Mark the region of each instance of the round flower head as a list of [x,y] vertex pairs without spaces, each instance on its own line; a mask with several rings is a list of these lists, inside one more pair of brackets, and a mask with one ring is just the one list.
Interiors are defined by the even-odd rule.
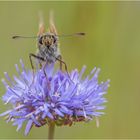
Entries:
[[109,84],[109,80],[105,82],[98,83],[98,76],[100,69],[94,68],[88,76],[82,79],[86,66],[83,67],[80,73],[76,69],[72,71],[69,75],[65,73],[60,70],[54,70],[54,64],[48,65],[44,68],[40,69],[37,69],[35,73],[33,74],[32,70],[26,70],[22,61],[20,61],[22,67],[22,71],[20,71],[16,64],[16,69],[18,73],[18,77],[14,75],[14,81],[11,80],[6,72],[5,75],[7,82],[4,80],[2,80],[6,88],[6,92],[2,99],[7,105],[8,103],[11,105],[11,109],[1,114],[0,116],[6,116],[7,122],[12,121],[13,125],[17,125],[17,132],[21,128],[24,122],[26,122],[25,135],[27,135],[33,126],[40,127],[46,124],[52,123],[52,122],[59,126],[63,125],[67,125],[71,126],[74,122],[87,121],[92,120],[92,118],[97,118],[104,113],[99,111],[104,109],[103,103],[107,101],[103,96],[106,92]]

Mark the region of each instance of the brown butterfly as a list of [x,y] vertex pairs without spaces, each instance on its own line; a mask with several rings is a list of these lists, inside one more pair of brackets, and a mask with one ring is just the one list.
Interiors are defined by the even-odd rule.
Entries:
[[34,58],[39,60],[40,65],[44,67],[44,69],[46,65],[52,63],[56,63],[54,62],[59,61],[60,63],[60,68],[62,71],[62,65],[64,64],[66,72],[68,73],[67,65],[66,64],[62,59],[62,57],[59,48],[59,37],[66,37],[74,35],[85,35],[85,33],[78,33],[67,35],[58,35],[54,22],[52,14],[50,14],[49,25],[50,23],[49,28],[47,33],[45,30],[45,28],[44,23],[42,19],[42,17],[40,17],[39,27],[39,31],[37,35],[38,36],[33,37],[17,36],[13,36],[13,39],[22,38],[37,38],[37,48],[38,46],[37,52],[36,54],[30,53],[29,56],[32,68],[34,71],[33,61],[32,59]]

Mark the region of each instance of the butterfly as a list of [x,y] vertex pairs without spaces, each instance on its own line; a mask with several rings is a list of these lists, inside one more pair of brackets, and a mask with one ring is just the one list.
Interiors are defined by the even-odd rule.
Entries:
[[60,63],[60,68],[62,71],[62,65],[64,65],[66,71],[68,74],[68,69],[66,64],[62,59],[62,58],[59,47],[59,37],[67,37],[75,35],[76,36],[82,36],[86,34],[84,33],[77,33],[66,35],[58,35],[57,30],[55,26],[54,21],[53,14],[51,13],[49,17],[49,27],[47,32],[45,31],[45,27],[42,16],[40,16],[39,25],[39,30],[37,36],[33,37],[19,36],[13,36],[13,39],[22,38],[37,38],[37,52],[36,54],[32,53],[29,54],[29,57],[32,69],[35,70],[33,63],[33,59],[37,59],[39,62],[41,67],[45,68],[45,66],[49,64],[54,63],[57,61],[61,62]]

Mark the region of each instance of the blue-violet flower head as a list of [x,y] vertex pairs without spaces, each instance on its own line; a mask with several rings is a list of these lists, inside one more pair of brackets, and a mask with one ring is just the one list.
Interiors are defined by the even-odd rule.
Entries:
[[71,126],[74,122],[88,121],[97,118],[104,113],[100,111],[106,107],[102,104],[106,102],[106,100],[103,96],[107,91],[109,83],[109,79],[105,82],[98,83],[98,76],[100,69],[94,68],[88,76],[84,78],[83,77],[86,68],[85,65],[79,73],[77,69],[72,71],[69,75],[61,70],[54,70],[54,64],[47,65],[45,68],[45,73],[43,67],[42,69],[36,68],[36,73],[35,71],[34,75],[32,70],[27,70],[24,65],[23,61],[20,61],[22,69],[21,73],[17,64],[16,69],[18,73],[18,76],[14,76],[14,80],[11,79],[6,72],[5,74],[6,80],[2,80],[6,88],[6,92],[2,99],[6,103],[11,105],[11,109],[1,114],[0,116],[6,116],[7,122],[12,121],[13,125],[17,125],[17,132],[21,128],[24,122],[26,123],[25,134],[26,136],[30,130],[33,126],[40,127],[46,124],[52,123],[52,122],[59,126],[63,125],[67,125]]

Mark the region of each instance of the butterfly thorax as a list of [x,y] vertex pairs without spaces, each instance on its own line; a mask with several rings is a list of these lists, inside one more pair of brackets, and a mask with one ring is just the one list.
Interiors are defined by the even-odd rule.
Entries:
[[38,50],[37,54],[38,56],[43,58],[43,59],[49,63],[52,63],[56,61],[56,57],[57,59],[60,55],[60,52],[58,46],[58,37],[53,34],[49,33],[45,33],[47,34],[44,34],[40,36],[39,35],[38,42]]

